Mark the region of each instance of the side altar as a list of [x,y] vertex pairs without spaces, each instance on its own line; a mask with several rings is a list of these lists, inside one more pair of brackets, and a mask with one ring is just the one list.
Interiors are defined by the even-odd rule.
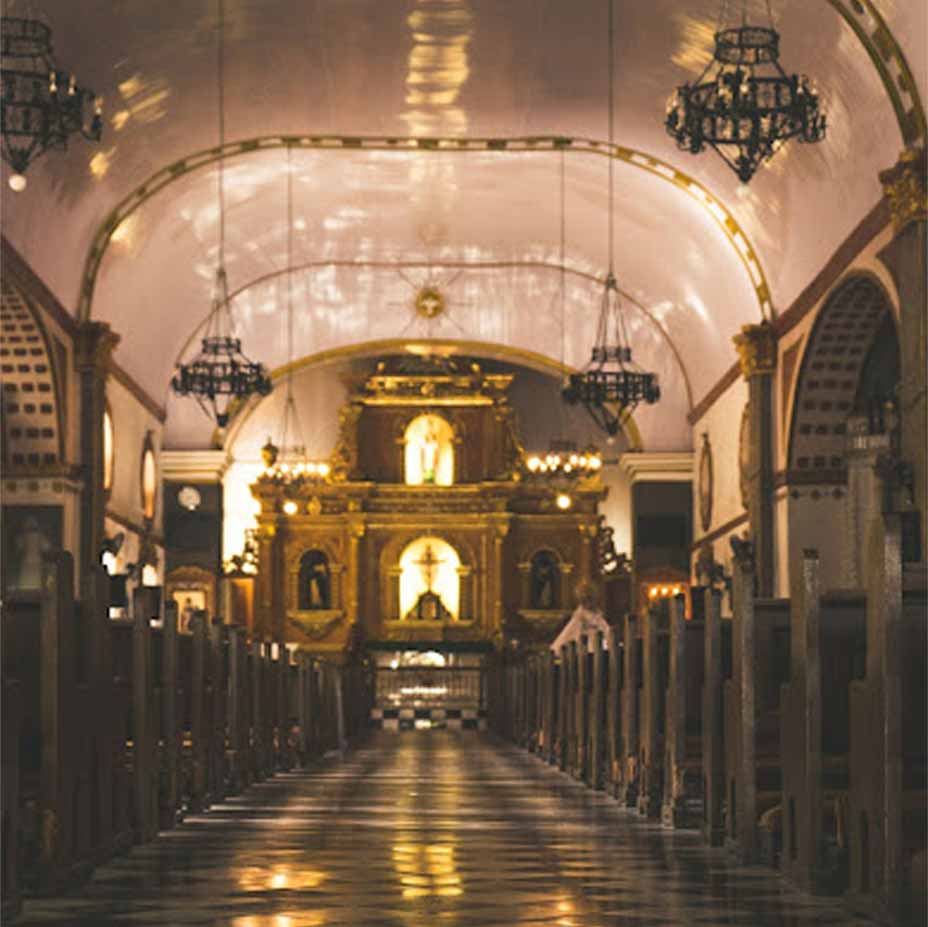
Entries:
[[513,375],[487,373],[476,363],[459,359],[406,357],[381,360],[372,374],[349,383],[349,398],[340,412],[339,438],[328,462],[283,462],[270,441],[265,448],[265,471],[250,488],[261,507],[256,531],[259,557],[254,626],[258,634],[332,656],[361,648],[400,652],[484,650],[514,642],[541,649],[576,605],[577,589],[595,580],[599,505],[606,493],[597,471],[585,476],[559,501],[550,487],[528,477],[514,410],[508,396]]

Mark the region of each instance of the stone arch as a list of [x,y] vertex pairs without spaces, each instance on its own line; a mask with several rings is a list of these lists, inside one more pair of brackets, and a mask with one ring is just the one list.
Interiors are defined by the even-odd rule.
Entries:
[[52,359],[48,338],[36,311],[21,293],[5,280],[0,288],[0,371],[3,383],[2,398],[3,464],[15,469],[26,468],[31,470],[59,466],[63,461],[64,454],[63,399],[59,387],[59,374]]
[[853,413],[859,384],[871,348],[883,324],[894,315],[891,298],[879,280],[870,274],[854,273],[839,284],[825,302],[807,339],[793,402],[790,430],[788,465],[790,471],[822,474],[826,471],[837,471],[843,468],[848,417]]

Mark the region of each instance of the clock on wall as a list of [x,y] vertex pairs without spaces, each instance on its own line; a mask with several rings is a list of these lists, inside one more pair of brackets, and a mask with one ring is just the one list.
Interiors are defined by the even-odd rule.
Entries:
[[189,485],[185,485],[177,492],[177,500],[179,505],[187,511],[194,511],[201,505],[201,496],[199,491],[194,487]]

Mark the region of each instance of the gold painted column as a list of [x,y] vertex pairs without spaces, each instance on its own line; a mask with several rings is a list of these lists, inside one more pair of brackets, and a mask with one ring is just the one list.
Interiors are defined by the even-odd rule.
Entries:
[[259,552],[259,568],[257,578],[256,635],[264,640],[278,639],[285,623],[284,613],[286,606],[283,593],[283,582],[280,576],[280,531],[275,517],[261,519],[256,533]]
[[94,593],[94,572],[90,567],[96,561],[102,546],[106,500],[103,484],[104,472],[103,422],[105,410],[106,383],[112,354],[120,338],[103,322],[88,322],[79,325],[75,340],[75,363],[79,376],[80,398],[80,457],[83,480],[80,525],[80,554],[81,598],[91,603]]
[[742,373],[749,386],[748,411],[748,445],[746,449],[746,459],[742,461],[742,481],[745,490],[751,537],[754,548],[758,588],[757,595],[761,598],[771,598],[774,591],[774,534],[773,479],[774,466],[773,451],[773,380],[777,363],[777,345],[772,326],[766,322],[756,325],[747,325],[733,338],[740,357]]
[[350,627],[359,622],[360,600],[360,546],[366,532],[366,526],[361,521],[353,521],[348,525],[349,535],[349,554],[347,587],[345,596],[347,625]]
[[893,276],[900,302],[899,335],[901,376],[899,402],[901,418],[901,462],[912,470],[903,481],[912,483],[897,495],[896,504],[900,512],[915,511],[920,519],[921,563],[925,563],[928,550],[928,486],[926,482],[926,444],[928,440],[928,402],[926,398],[926,368],[928,364],[926,318],[928,311],[928,235],[925,228],[928,215],[928,195],[926,191],[926,149],[905,149],[896,165],[879,175],[892,213],[894,232],[893,241],[877,255]]
[[493,540],[493,570],[492,581],[490,585],[492,601],[492,626],[491,630],[494,637],[501,640],[503,636],[503,626],[504,622],[503,607],[504,582],[503,571],[503,547],[510,528],[510,519],[508,515],[495,517],[492,522]]

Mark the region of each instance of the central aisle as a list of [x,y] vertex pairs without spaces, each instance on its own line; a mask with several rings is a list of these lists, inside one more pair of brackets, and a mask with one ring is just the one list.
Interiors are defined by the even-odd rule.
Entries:
[[643,822],[531,757],[476,733],[433,731],[378,735],[343,759],[308,772],[283,775],[217,807],[102,868],[80,893],[68,899],[27,902],[22,923],[82,925],[233,925],[237,927],[289,927],[487,925],[666,927],[698,925],[808,925],[869,924],[851,920],[835,902],[793,893],[765,869],[734,869],[723,852],[703,849],[694,833],[671,833]]

